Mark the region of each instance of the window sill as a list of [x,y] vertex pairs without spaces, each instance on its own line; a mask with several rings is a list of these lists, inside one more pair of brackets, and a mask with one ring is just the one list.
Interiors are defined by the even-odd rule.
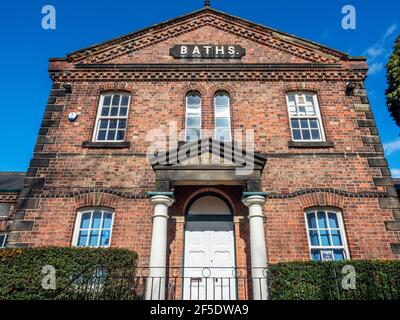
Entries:
[[85,141],[82,143],[82,147],[84,148],[101,149],[118,149],[129,148],[130,146],[130,142],[125,142],[127,141],[121,142],[97,142],[89,141]]
[[334,147],[334,143],[329,141],[314,142],[312,141],[306,142],[308,141],[289,141],[288,143],[288,147],[291,148],[332,148]]

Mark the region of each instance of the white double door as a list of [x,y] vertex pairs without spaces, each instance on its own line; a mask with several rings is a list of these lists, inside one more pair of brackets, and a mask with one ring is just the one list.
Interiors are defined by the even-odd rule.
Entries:
[[183,298],[186,300],[236,300],[235,259],[233,221],[187,221],[185,227],[184,273],[183,286]]

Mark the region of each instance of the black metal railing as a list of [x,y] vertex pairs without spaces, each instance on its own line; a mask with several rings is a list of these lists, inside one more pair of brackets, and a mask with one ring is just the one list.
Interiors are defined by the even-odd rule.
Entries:
[[99,267],[85,271],[72,277],[70,283],[56,292],[55,299],[91,300],[238,300],[249,300],[253,299],[264,300],[350,300],[375,299],[400,300],[400,274],[396,276],[383,274],[373,270],[353,279],[340,272],[335,268],[327,265],[312,272],[304,266],[292,269],[273,267],[268,269],[228,268],[211,268],[207,267],[197,268],[147,268],[139,267],[127,269],[110,269]]

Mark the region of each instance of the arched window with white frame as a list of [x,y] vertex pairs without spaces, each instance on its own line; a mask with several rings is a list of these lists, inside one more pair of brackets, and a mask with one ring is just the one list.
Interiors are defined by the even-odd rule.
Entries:
[[202,100],[200,94],[197,92],[191,92],[186,95],[186,107],[185,130],[185,141],[188,142],[198,141],[201,137],[201,124],[202,120],[201,105]]
[[128,115],[130,100],[130,94],[126,93],[116,92],[114,93],[105,93],[100,96],[100,100],[98,110],[95,127],[93,138],[93,142],[121,142],[125,141],[126,135]]
[[309,240],[310,256],[311,260],[316,261],[349,260],[349,254],[342,216],[340,209],[330,208],[312,208],[305,211],[308,240]]
[[295,92],[286,94],[289,115],[292,138],[293,141],[303,141],[307,142],[313,141],[320,142],[325,141],[325,136],[317,94],[310,92]]
[[216,93],[214,97],[215,126],[215,139],[224,142],[232,142],[231,123],[230,100],[228,93],[221,91]]
[[111,239],[114,214],[113,210],[107,208],[95,207],[93,208],[86,208],[78,210],[73,238],[73,246],[82,247],[109,247]]

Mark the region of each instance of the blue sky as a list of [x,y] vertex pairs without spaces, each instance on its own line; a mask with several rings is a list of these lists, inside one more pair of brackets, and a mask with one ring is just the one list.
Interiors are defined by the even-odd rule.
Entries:
[[[0,91],[2,95],[1,112],[0,171],[26,171],[29,164],[51,84],[47,71],[48,57],[62,57],[71,52],[184,14],[202,7],[204,0],[163,0],[143,1],[121,0],[106,1],[82,0],[15,0],[1,2],[0,19],[2,75],[0,79]],[[242,1],[222,0],[211,0],[212,7],[273,28],[321,43],[356,56],[363,55],[368,56],[371,69],[367,82],[367,87],[371,103],[393,175],[400,177],[400,129],[394,123],[387,112],[384,95],[386,84],[384,67],[395,38],[400,32],[400,1],[396,0],[364,1],[366,0],[328,1],[313,0],[279,1],[251,0]],[[41,28],[42,7],[49,4],[54,5],[57,11],[57,30],[45,30]],[[344,30],[341,26],[342,15],[341,8],[348,3],[356,8],[357,22],[355,30]]]

